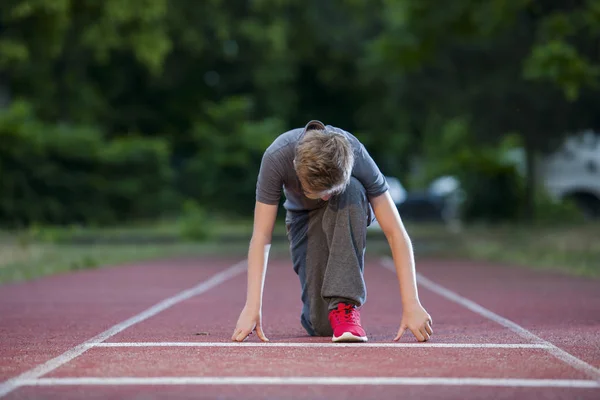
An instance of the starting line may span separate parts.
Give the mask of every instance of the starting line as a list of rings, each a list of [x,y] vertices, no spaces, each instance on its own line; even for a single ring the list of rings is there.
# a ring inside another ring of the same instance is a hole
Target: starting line
[[[229,347],[233,348],[238,347],[262,347],[266,348],[273,347],[302,348],[361,348],[363,347],[374,348],[481,348],[514,349],[549,349],[550,345],[533,343],[515,344],[499,344],[447,343],[425,343],[421,342],[411,343],[388,343],[384,342],[368,343],[355,343],[307,342],[302,343],[280,342],[243,342],[239,343],[233,342],[102,342],[100,343],[90,343],[86,345],[89,348],[116,348],[139,347]]]
[[[600,388],[600,383],[592,380],[529,379],[501,379],[479,378],[444,378],[398,377],[105,377],[75,377],[71,378],[43,378],[19,381],[19,386],[115,386],[138,385],[350,385],[388,385],[445,386],[475,386],[498,387],[524,387],[547,388]]]

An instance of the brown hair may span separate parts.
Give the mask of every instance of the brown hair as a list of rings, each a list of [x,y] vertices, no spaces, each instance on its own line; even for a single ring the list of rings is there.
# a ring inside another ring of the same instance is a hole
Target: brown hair
[[[354,155],[352,147],[347,138],[343,134],[327,129],[321,130],[310,130],[305,133],[297,145],[294,163],[296,172],[304,190],[317,194],[337,194],[344,190],[350,178],[354,163]]]

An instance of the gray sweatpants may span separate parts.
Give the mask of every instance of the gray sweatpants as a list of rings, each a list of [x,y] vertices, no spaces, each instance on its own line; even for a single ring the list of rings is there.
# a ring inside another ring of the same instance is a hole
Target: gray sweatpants
[[[301,286],[301,297],[303,304],[301,323],[308,333],[313,336],[329,336],[333,333],[328,320],[328,311],[336,308],[338,303],[343,302],[361,306],[366,300],[366,287],[363,277],[367,227],[373,221],[373,214],[363,186],[358,180],[352,178],[345,191],[324,202],[323,207],[307,212],[287,212],[286,223],[294,271],[298,274]]]

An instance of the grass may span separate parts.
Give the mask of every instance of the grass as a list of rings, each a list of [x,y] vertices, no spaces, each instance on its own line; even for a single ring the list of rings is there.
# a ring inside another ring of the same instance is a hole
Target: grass
[[[223,255],[242,258],[247,254],[247,242],[237,241],[230,243],[223,241],[209,241],[201,243],[188,242],[172,243],[124,244],[67,244],[33,243],[23,247],[8,243],[0,243],[0,283],[18,282],[66,272],[88,269],[92,269],[138,261],[176,257]],[[273,247],[272,255],[278,255],[286,251],[286,247],[280,245]]]
[[[493,262],[538,269],[552,270],[578,276],[593,277],[600,277],[600,240],[600,222],[567,226],[552,225],[530,226],[509,225],[501,226],[488,226],[480,225],[467,227],[457,234],[448,234],[445,239],[438,238],[439,242],[432,255],[438,257],[446,257]]]
[[[251,230],[251,223],[237,221],[226,225],[213,223],[210,237],[202,241],[187,240],[182,236],[178,224],[170,220],[159,223],[107,228],[57,227],[35,227],[29,230],[20,232],[0,232],[0,283],[17,282],[65,272],[86,269],[91,269],[130,262],[161,258],[227,254],[233,257],[244,257],[247,251]],[[273,253],[284,250],[280,247],[274,247]]]
[[[252,220],[240,220],[214,219],[211,223],[211,234],[203,241],[184,240],[179,225],[171,221],[112,228],[33,228],[25,232],[15,233],[0,232],[0,283],[28,280],[69,271],[96,268],[142,260],[183,256],[216,255],[224,254],[237,257],[245,257],[252,230]],[[469,226],[457,233],[450,233],[444,226],[436,225],[407,223],[407,228],[417,255],[438,258],[452,258],[488,261],[533,268],[555,270],[578,276],[600,277],[600,223],[571,226]],[[287,255],[288,250],[283,221],[278,221],[274,234],[273,255]],[[369,254],[389,254],[387,243],[381,232],[369,231]]]

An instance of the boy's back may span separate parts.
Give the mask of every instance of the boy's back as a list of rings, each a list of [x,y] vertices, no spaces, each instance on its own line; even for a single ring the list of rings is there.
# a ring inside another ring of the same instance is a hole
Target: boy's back
[[[264,153],[257,181],[256,194],[256,200],[262,203],[273,205],[279,204],[282,193],[287,197],[284,206],[287,211],[306,211],[315,209],[323,205],[323,201],[319,199],[312,199],[305,197],[294,167],[295,148],[304,132],[303,128],[288,131],[278,136]],[[369,196],[377,196],[389,189],[385,178],[361,142],[353,135],[341,129],[326,125],[326,129],[344,135],[348,140],[354,153],[354,165],[351,175],[358,179],[365,188]]]

